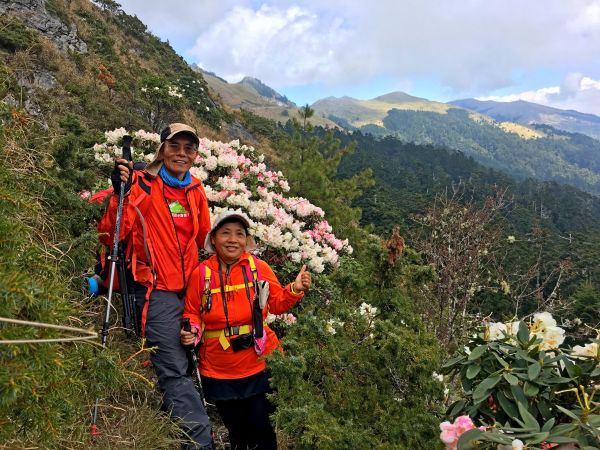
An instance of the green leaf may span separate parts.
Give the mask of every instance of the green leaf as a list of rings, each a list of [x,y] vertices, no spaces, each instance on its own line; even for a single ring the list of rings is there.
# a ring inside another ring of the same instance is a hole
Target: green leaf
[[[466,400],[458,400],[449,406],[446,412],[446,415],[450,417],[455,417],[462,411],[466,404]]]
[[[520,343],[524,345],[529,343],[529,332],[527,324],[525,322],[521,321],[519,324],[519,326],[517,334],[517,338]]]
[[[524,394],[528,397],[532,397],[536,396],[539,392],[539,388],[536,384],[526,381],[523,388]]]
[[[529,411],[526,406],[520,403],[517,404],[521,418],[522,418],[525,425],[530,428],[535,428],[538,432],[540,429],[539,424],[536,419]]]
[[[537,405],[539,411],[544,419],[548,419],[553,417],[553,414],[549,407],[548,403],[547,405],[547,400],[542,398],[543,399],[540,399]]]
[[[571,378],[561,377],[554,377],[547,380],[546,381],[547,384],[562,384],[570,382],[574,379]]]
[[[527,352],[521,349],[519,349],[516,354],[517,358],[531,363],[535,363],[537,361],[536,360],[528,356]]]
[[[473,349],[469,355],[468,358],[469,361],[474,361],[472,360],[478,359],[488,350],[488,346],[486,345],[482,345]]]
[[[535,444],[540,443],[546,440],[550,434],[549,432],[539,432],[541,433],[536,433],[532,435],[527,437],[527,444]]]
[[[580,419],[575,413],[559,405],[556,405],[554,406],[566,415],[577,421],[581,420]]]
[[[457,444],[457,450],[472,450],[476,448],[476,441],[480,440],[484,432],[476,428],[467,431],[461,435]]]
[[[505,368],[509,368],[510,366],[508,362],[494,352],[493,354],[499,363]]]
[[[491,442],[502,444],[509,444],[512,442],[513,438],[505,435],[491,431],[486,431],[481,437],[481,439],[486,441]]]
[[[600,427],[600,415],[588,415],[587,419],[587,423],[591,426],[596,428]]]
[[[550,431],[554,425],[556,421],[556,419],[554,418],[552,418],[549,420],[543,425],[542,430],[543,431]]]
[[[481,366],[477,364],[473,364],[468,367],[468,368],[466,372],[466,378],[471,379],[475,378],[480,371],[481,370]]]
[[[550,435],[546,440],[547,442],[554,443],[560,443],[558,444],[567,443],[576,443],[579,441],[575,438],[563,436],[556,436]]]
[[[517,385],[511,385],[510,388],[514,398],[517,403],[517,404],[521,404],[526,407],[527,407],[528,403],[527,399],[521,387]]]
[[[509,373],[504,373],[503,376],[507,382],[511,385],[518,385],[518,378],[513,375]]]
[[[441,367],[446,369],[451,367],[455,365],[465,359],[465,356],[463,355],[459,355],[445,362]]]
[[[599,365],[591,372],[590,376],[592,377],[596,377],[600,375],[600,365]]]
[[[502,376],[497,375],[491,376],[483,380],[475,389],[473,393],[473,399],[474,403],[479,403],[487,398],[489,392],[500,380]]]
[[[528,367],[528,376],[529,380],[533,381],[534,380],[539,376],[541,370],[541,366],[539,362],[535,362]]]
[[[579,423],[568,423],[564,424],[560,424],[555,427],[552,431],[552,435],[563,435],[571,432],[575,430],[579,427]]]
[[[497,392],[497,400],[499,405],[505,413],[508,416],[513,420],[519,417],[519,413],[516,404],[509,400],[503,392]]]

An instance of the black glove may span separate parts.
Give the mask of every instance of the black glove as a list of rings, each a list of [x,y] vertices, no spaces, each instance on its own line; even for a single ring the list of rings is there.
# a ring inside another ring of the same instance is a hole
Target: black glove
[[[120,194],[120,187],[122,182],[119,168],[120,163],[116,162],[114,168],[111,174],[111,181],[113,186],[113,190],[115,194]],[[132,172],[130,168],[129,176],[124,189],[124,194],[128,193],[131,187],[132,179]]]

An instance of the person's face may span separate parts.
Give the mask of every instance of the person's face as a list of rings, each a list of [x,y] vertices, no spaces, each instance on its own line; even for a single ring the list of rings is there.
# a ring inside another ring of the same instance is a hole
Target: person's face
[[[222,226],[211,236],[211,240],[218,256],[223,261],[229,263],[237,261],[244,252],[246,248],[246,232],[242,224],[238,222],[230,222]]]
[[[168,172],[173,176],[182,180],[186,172],[191,168],[192,164],[196,158],[198,150],[195,142],[192,138],[185,134],[178,134],[171,139],[165,141],[163,148],[163,162]]]

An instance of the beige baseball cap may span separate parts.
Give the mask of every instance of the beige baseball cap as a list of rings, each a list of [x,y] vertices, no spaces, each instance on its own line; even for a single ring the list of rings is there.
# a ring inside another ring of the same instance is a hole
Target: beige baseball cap
[[[165,141],[171,139],[177,135],[177,134],[184,133],[188,135],[195,141],[196,145],[199,145],[199,138],[195,129],[188,125],[181,123],[172,123],[160,132],[160,143],[156,151],[154,160],[145,168],[147,172],[155,176],[157,175],[162,165],[162,151]]]
[[[246,247],[246,251],[251,251],[257,248],[254,238],[249,233],[249,229],[251,225],[251,221],[245,213],[239,211],[229,210],[225,210],[218,215],[215,219],[212,227],[205,239],[204,248],[208,253],[214,254],[216,251],[211,241],[211,237],[216,230],[226,221],[240,221],[245,227],[247,232]]]

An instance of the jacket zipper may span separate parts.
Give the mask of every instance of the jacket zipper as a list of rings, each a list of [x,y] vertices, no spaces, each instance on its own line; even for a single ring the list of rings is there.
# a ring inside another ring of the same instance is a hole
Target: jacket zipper
[[[182,274],[183,286],[182,290],[186,288],[186,283],[185,272],[183,252],[182,251],[175,225],[169,205],[166,199],[165,192],[165,187],[163,182],[163,193],[162,191],[164,201],[166,206],[169,213],[169,217],[171,218],[171,222],[173,227],[174,234],[176,239],[180,257]],[[184,192],[185,196],[189,206],[189,201],[187,198],[187,193]]]

